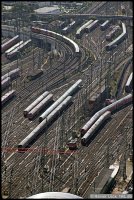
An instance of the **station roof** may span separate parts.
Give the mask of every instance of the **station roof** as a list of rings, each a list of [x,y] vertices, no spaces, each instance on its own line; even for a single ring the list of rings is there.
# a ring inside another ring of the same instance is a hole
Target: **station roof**
[[[35,13],[40,14],[60,14],[61,13],[59,7],[55,5],[56,6],[44,7],[40,8],[35,10]]]

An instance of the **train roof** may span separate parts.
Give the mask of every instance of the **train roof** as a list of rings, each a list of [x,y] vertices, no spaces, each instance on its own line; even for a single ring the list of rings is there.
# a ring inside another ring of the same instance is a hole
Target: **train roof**
[[[54,35],[61,36],[59,37],[63,38],[73,44],[73,45],[75,49],[75,51],[79,53],[79,49],[80,50],[78,45],[72,40],[69,38],[65,36],[63,36],[60,34],[49,30],[43,29],[39,29],[46,32],[46,33],[49,32],[47,33],[52,33]],[[34,28],[36,27],[31,27]]]
[[[9,53],[14,50],[20,45],[24,42],[22,41],[19,42],[10,48],[5,52],[6,54]]]
[[[100,20],[96,20],[94,21],[87,26],[86,28],[90,28]]]
[[[81,30],[85,28],[94,21],[92,20],[90,20],[84,24],[77,30],[76,34],[79,34]]]
[[[127,81],[126,85],[129,85],[131,82],[133,77],[133,73],[132,72],[129,76],[129,77]]]
[[[105,22],[104,21],[102,25],[101,23],[101,26],[104,26],[111,21],[107,20]]]
[[[8,54],[11,54],[18,51],[19,50],[24,46],[31,42],[31,39],[28,40],[24,42],[19,46],[11,52]]]

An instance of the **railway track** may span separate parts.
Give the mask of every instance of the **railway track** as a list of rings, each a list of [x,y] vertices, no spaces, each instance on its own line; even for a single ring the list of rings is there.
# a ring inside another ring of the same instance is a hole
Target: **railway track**
[[[105,155],[105,159],[104,166],[108,166],[106,165],[108,157],[107,153],[109,154],[109,158],[111,156],[111,157],[108,162],[108,165],[112,164],[117,158],[118,160],[119,155],[123,152],[125,145],[123,141],[124,141],[124,136],[122,137],[119,137],[119,135],[121,136],[120,131],[120,127],[126,118],[128,114],[130,111],[130,107],[127,107],[126,109],[125,107],[126,113],[125,117],[123,117],[125,112],[119,111],[120,112],[116,114],[118,118],[119,119],[115,118],[115,122],[111,123],[110,122],[110,127],[108,127],[108,123],[106,126],[99,134],[93,142],[93,146],[94,145],[92,148],[93,152],[96,152],[95,159],[100,161],[101,157],[100,155],[99,158],[96,159],[96,156],[99,155],[99,152],[103,153],[103,148],[105,144],[106,146],[105,151],[106,151],[104,155]],[[100,134],[106,134],[102,137],[105,137],[105,139],[100,138],[98,141],[96,141]],[[94,170],[97,176],[98,171],[95,168]],[[96,175],[92,175],[92,181],[95,176]],[[114,158],[110,155],[114,154]],[[114,128],[115,126],[116,128],[116,129]],[[108,148],[109,145],[109,150]],[[97,152],[96,150],[97,147]],[[84,193],[83,196],[85,195]],[[118,141],[117,139],[118,137]],[[120,144],[120,148],[119,146]],[[99,147],[100,145],[100,149]],[[101,149],[102,147],[102,151]],[[113,150],[114,148],[114,152]],[[118,155],[117,153],[118,151]],[[88,188],[87,186],[86,188]],[[112,117],[113,119],[113,116]]]
[[[29,154],[26,160],[27,165],[26,163],[27,167],[28,165],[29,164],[34,162],[34,157],[33,160],[28,163],[27,164],[27,160],[30,155]],[[25,174],[22,174],[22,178],[23,176]],[[25,160],[23,158],[20,159]],[[21,164],[22,164],[22,163],[21,162]],[[24,164],[24,163],[23,162],[23,164]],[[21,166],[21,165],[20,164],[20,166]],[[18,171],[19,171],[19,170],[18,169]],[[26,173],[26,172],[25,171],[25,173]],[[16,181],[17,181],[17,180],[16,179]]]
[[[55,67],[55,69],[52,68],[52,70],[51,68],[49,72],[48,70],[45,74],[44,72],[44,76],[42,76],[42,84],[41,82],[42,85],[46,85],[46,83],[47,81],[45,77],[46,77],[47,75],[47,79],[50,77],[51,77],[50,81],[51,80],[56,77],[57,77],[56,71],[57,73],[58,69],[60,71],[62,66],[63,69],[63,64],[62,64],[60,64],[60,65]],[[29,87],[31,91],[33,86],[34,88],[38,86],[36,86],[35,85],[36,84],[37,85],[39,84],[39,86],[41,81],[40,80],[36,80],[31,83],[27,83],[29,84],[27,88],[26,86],[26,89],[29,90]],[[64,65],[68,65],[67,66],[70,64],[71,60],[70,58],[65,64],[64,62]],[[22,88],[19,89],[19,85],[17,89],[20,90],[17,92],[23,95],[22,96],[25,94],[21,92],[22,93],[19,92],[21,89]],[[72,67],[75,63],[76,61],[77,63],[77,59],[75,60],[74,58],[74,64],[72,61]],[[59,77],[59,81],[61,78],[62,77]],[[45,78],[45,82],[43,82],[44,80],[43,79]],[[55,85],[57,83],[56,81]],[[54,77],[52,76],[55,75]],[[36,83],[35,84],[34,84],[32,84],[34,83]],[[69,67],[71,67],[70,65]],[[23,91],[25,91],[24,89]],[[62,72],[61,73],[62,75]],[[21,85],[21,82],[20,83]],[[18,99],[17,100],[18,102]]]
[[[16,105],[15,104],[15,106],[16,106]]]
[[[12,193],[12,197],[17,197],[22,194],[23,194],[24,190],[22,186],[26,185],[27,180],[22,177],[29,177],[28,179],[29,187],[33,176],[32,172],[35,170],[36,178],[36,182],[33,189],[32,193],[41,191],[41,178],[38,172],[40,164],[40,153],[38,158],[35,153],[37,151],[31,151],[30,153],[26,153],[20,156],[20,154],[16,153],[12,157],[12,153],[8,153],[5,158],[5,160],[8,159],[6,163],[7,167],[7,181],[10,177],[10,173],[13,166],[14,172],[13,176],[14,178],[12,188],[13,192]],[[53,169],[50,172],[50,174],[45,175],[47,184],[46,183],[44,187],[46,191],[53,189],[61,188],[66,185],[70,184],[70,186],[75,184],[67,171],[67,168],[70,169],[70,174],[72,175],[75,169],[75,167],[73,164],[75,153],[71,153],[73,154],[69,156],[64,154],[61,158],[64,164],[60,164],[60,161],[55,159],[53,155],[48,156],[48,161],[52,162],[54,167],[49,167]],[[30,129],[34,127],[32,122],[27,124],[27,123],[22,116],[22,112],[25,105],[24,103],[22,106],[20,105],[21,109],[20,114],[17,115],[16,116],[15,120],[18,120],[17,125],[12,134],[11,137],[16,136],[15,143],[17,144],[19,139],[20,141],[27,134]],[[26,84],[26,89],[23,90],[21,94],[22,96],[21,102],[18,102],[21,104],[26,98],[29,98],[29,103],[34,96],[36,94],[34,93],[32,97],[33,89],[36,93],[40,88],[40,91],[42,91],[42,87],[40,87],[40,81],[35,81],[33,85],[29,83]],[[60,117],[47,131],[47,140],[50,140],[47,145],[50,149],[54,148],[54,142],[55,140],[56,150],[58,146],[55,135],[55,128],[59,126],[57,123],[62,119]],[[41,135],[40,140],[37,140],[32,147],[33,149],[42,147],[44,139],[45,136]],[[73,122],[74,118],[73,119],[74,110],[76,111],[78,107],[76,106],[69,110],[67,114],[64,114],[69,117],[71,116],[72,121],[70,122],[70,126],[73,126]],[[53,79],[47,87],[51,89],[56,90],[56,85],[59,79],[55,77],[53,84]],[[71,59],[67,59],[68,62],[66,64],[69,68],[71,64],[75,70],[75,65],[78,65],[78,61],[74,59],[73,61],[74,63],[71,63],[73,57],[69,58]],[[89,165],[87,163],[87,171],[90,167],[95,170],[95,164],[94,155],[92,155],[91,162]],[[50,78],[54,78],[55,71],[59,71],[57,70],[62,68],[58,68],[56,63],[55,68],[50,75]],[[103,158],[102,162],[96,166],[96,171],[99,171],[104,162],[105,158]],[[90,175],[86,181],[92,181],[96,174],[95,172],[94,174]],[[101,154],[97,153],[97,146],[95,151],[99,160],[101,158]],[[64,180],[61,182],[59,177],[62,177],[63,172],[66,172],[64,176]],[[19,131],[17,136],[17,128],[20,128],[20,123],[24,124],[22,125],[20,133]],[[27,192],[27,196],[31,194],[30,189],[25,188]],[[61,165],[60,170],[61,174],[55,175],[58,170]],[[67,79],[69,80],[61,83],[68,84],[71,79]],[[63,91],[63,87],[58,93],[59,96]],[[49,74],[49,70],[43,77],[42,79]],[[80,194],[85,195],[86,191],[84,191]],[[80,168],[78,173],[81,173],[81,170],[85,170]],[[83,153],[84,150],[80,148],[82,152],[79,156]],[[65,62],[62,58],[61,63]],[[51,182],[49,176],[51,173]],[[81,187],[81,181],[78,186]],[[100,146],[99,151],[103,148]],[[66,52],[70,52],[69,48]],[[10,159],[6,158],[10,155]],[[21,90],[21,86],[18,90],[19,91]],[[107,58],[110,57],[108,53]],[[85,157],[87,153],[85,150]],[[98,65],[97,61],[95,65]],[[91,72],[88,69],[87,72]],[[95,72],[93,76],[95,78]],[[65,126],[67,128],[67,122]],[[58,129],[56,133],[58,135]],[[36,163],[36,169],[35,166],[35,161]],[[63,54],[64,59],[65,54]],[[47,84],[45,81],[43,83]],[[85,161],[85,160],[81,162],[83,163]],[[49,182],[49,187],[47,186]],[[74,99],[78,98],[78,96]],[[69,69],[68,74],[69,76]],[[5,108],[5,111],[7,112]],[[16,115],[17,111],[16,109]],[[58,77],[58,72],[57,75]],[[107,131],[106,134],[107,136]]]
[[[36,146],[38,146],[37,143]],[[24,160],[23,158],[22,160]],[[29,155],[28,156],[29,158]],[[22,175],[22,177],[23,177],[23,176]]]

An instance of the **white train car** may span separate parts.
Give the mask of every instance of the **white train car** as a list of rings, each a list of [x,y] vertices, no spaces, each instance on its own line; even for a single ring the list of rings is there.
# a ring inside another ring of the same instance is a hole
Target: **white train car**
[[[133,77],[133,73],[131,73],[129,77],[125,86],[125,91],[126,93],[130,93],[132,90],[132,85]]]
[[[30,143],[36,138],[38,134],[46,128],[52,121],[57,116],[72,102],[72,98],[73,97],[69,96],[62,102],[61,103],[61,104],[54,109],[42,122],[22,141],[18,144],[18,150],[19,152],[24,151],[25,151],[25,146],[26,148],[29,144]]]
[[[19,42],[9,49],[5,52],[6,57],[7,55],[8,54],[14,50],[20,45],[24,42],[22,41]]]
[[[46,91],[41,95],[32,103],[23,111],[24,117],[27,117],[28,113],[37,105],[45,98],[48,96],[49,92],[47,91]]]
[[[110,24],[110,20],[106,20],[103,24],[100,25],[100,29],[103,31],[107,29]]]
[[[26,42],[24,42],[14,50],[11,52],[7,54],[7,58],[10,59],[18,55],[18,51],[19,52],[23,50],[24,50],[24,48],[28,47],[31,43],[31,39],[27,40]]]
[[[78,90],[80,83],[81,85],[82,80],[80,78],[76,83],[71,86],[64,94],[51,105],[39,118],[39,122],[43,121],[47,116],[48,115],[61,103],[62,103],[65,98],[70,95],[71,96],[76,90],[77,92],[77,88]]]
[[[54,37],[58,39],[62,40],[73,48],[75,53],[77,54],[75,55],[79,55],[80,53],[80,49],[78,45],[72,40],[69,38],[60,34],[49,30],[37,28],[36,27],[32,27],[31,30],[33,33],[42,34],[52,37]]]
[[[85,28],[85,32],[88,33],[95,29],[97,26],[99,22],[99,20],[96,20],[94,21]]]
[[[7,49],[8,49],[18,42],[19,42],[19,35],[18,35],[14,37],[6,42],[7,43],[2,44],[1,49],[3,54]]]
[[[120,107],[125,105],[131,102],[132,100],[132,94],[130,94],[118,100],[103,108],[94,114],[91,118],[81,129],[81,136],[83,136],[95,122],[103,113],[107,111],[111,111],[111,113],[115,111],[120,108]]]
[[[105,121],[111,117],[111,112],[110,111],[106,111],[106,112],[99,117],[99,118],[90,128],[81,139],[81,140],[82,145],[85,145],[92,137],[96,131],[97,129],[98,131],[98,129]]]
[[[65,34],[69,33],[75,26],[76,25],[76,21],[72,21],[69,25],[62,29],[62,33]]]
[[[94,20],[89,20],[88,22],[83,25],[78,29],[76,33],[76,37],[77,39],[81,39],[82,36],[85,31],[85,28],[90,25],[93,21]]]
[[[51,102],[53,102],[53,94],[47,94],[49,95],[45,98],[31,110],[28,114],[28,119],[30,119],[30,120],[34,118],[32,117],[34,117],[44,108]]]

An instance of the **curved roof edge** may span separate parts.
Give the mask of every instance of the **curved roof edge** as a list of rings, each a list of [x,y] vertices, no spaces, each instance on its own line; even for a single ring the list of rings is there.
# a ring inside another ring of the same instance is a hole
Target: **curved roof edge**
[[[70,193],[56,192],[44,192],[46,193],[41,193],[34,195],[31,196],[26,199],[52,199],[50,198],[55,199],[84,199],[81,197]]]

